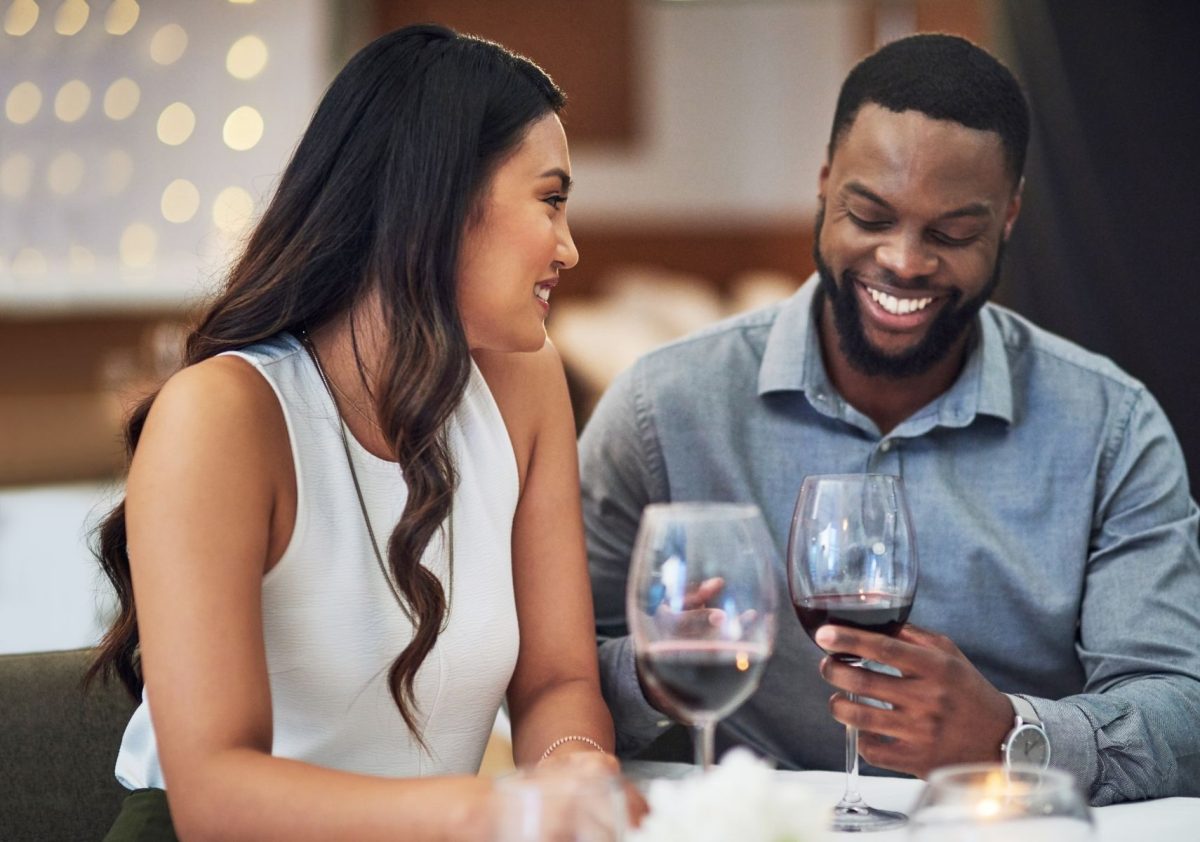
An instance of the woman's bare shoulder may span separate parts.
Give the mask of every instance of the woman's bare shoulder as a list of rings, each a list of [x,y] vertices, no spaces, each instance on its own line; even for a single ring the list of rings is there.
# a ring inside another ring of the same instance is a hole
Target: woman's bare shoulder
[[[169,378],[155,397],[137,451],[156,451],[161,443],[175,452],[183,450],[199,455],[218,455],[223,459],[244,459],[258,464],[276,458],[281,433],[286,448],[286,427],[278,401],[269,383],[248,361],[235,356],[217,356],[186,367]]]
[[[237,356],[217,356],[186,367],[172,375],[163,385],[153,403],[151,416],[158,415],[185,426],[216,424],[222,426],[263,418],[273,409],[278,410],[278,402],[270,385],[251,363]]]
[[[509,432],[523,477],[536,442],[548,430],[569,430],[569,435],[574,436],[574,424],[564,371],[558,352],[548,339],[543,348],[535,352],[517,353],[475,352],[473,356],[496,401]]]

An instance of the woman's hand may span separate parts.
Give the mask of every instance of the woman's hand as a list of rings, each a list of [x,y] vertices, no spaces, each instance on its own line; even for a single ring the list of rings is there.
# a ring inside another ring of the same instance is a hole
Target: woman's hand
[[[621,777],[619,762],[614,755],[598,751],[584,743],[565,743],[536,765],[537,774],[548,773],[556,775],[560,774],[582,778],[610,778],[619,779],[625,795],[629,826],[638,827],[643,817],[648,813],[648,805],[642,793],[629,781]]]

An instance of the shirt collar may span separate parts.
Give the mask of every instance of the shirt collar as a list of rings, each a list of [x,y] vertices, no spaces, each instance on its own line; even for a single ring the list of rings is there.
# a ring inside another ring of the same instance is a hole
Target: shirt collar
[[[782,306],[768,336],[758,377],[758,394],[762,396],[773,392],[800,391],[824,401],[824,396],[836,394],[825,370],[813,308],[819,280],[815,273]],[[976,321],[982,329],[959,378],[935,404],[954,404],[958,410],[954,415],[962,422],[968,422],[977,414],[991,415],[1010,423],[1013,419],[1013,388],[1005,343],[999,327],[991,313],[991,305],[986,305]]]

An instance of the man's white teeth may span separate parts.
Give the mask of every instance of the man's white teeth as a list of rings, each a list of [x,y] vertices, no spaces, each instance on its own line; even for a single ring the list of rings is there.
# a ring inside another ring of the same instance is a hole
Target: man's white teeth
[[[933,298],[929,297],[917,299],[898,298],[887,293],[884,293],[872,288],[867,288],[872,299],[888,312],[897,315],[902,315],[922,310],[932,302]]]
[[[544,302],[548,302],[550,295],[551,288],[547,285],[540,285],[535,288],[535,296]]]

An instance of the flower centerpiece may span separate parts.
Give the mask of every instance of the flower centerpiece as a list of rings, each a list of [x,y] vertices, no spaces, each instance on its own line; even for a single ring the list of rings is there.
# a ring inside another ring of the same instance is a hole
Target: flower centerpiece
[[[629,842],[673,842],[684,839],[694,842],[810,842],[819,839],[828,819],[828,811],[803,784],[778,776],[770,766],[747,750],[738,748],[728,752],[719,764],[706,773],[699,773],[680,779],[656,779],[651,782],[647,795],[650,811],[639,828],[628,835]]]

